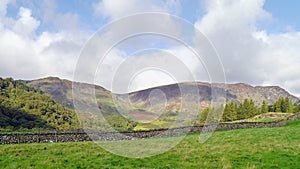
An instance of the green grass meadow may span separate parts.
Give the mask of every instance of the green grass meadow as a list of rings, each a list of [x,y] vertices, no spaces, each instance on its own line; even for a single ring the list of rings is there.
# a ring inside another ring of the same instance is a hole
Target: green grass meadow
[[[38,143],[26,144],[0,145],[0,168],[300,168],[300,120],[296,120],[283,127],[277,128],[253,129],[242,129],[227,131],[216,131],[211,138],[203,144],[198,143],[199,134],[195,134],[187,135],[183,141],[175,147],[164,153],[156,156],[140,159],[136,159],[123,157],[112,154],[102,149],[93,142],[61,143]],[[162,141],[166,138],[156,138]]]

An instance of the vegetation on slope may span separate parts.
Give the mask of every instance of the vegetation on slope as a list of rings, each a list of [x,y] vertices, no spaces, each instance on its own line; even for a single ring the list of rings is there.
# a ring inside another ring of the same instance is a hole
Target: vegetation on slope
[[[22,131],[30,129],[32,131],[38,131],[48,129],[54,129],[63,130],[77,128],[81,128],[75,112],[74,110],[60,104],[55,101],[48,95],[36,88],[31,87],[20,81],[16,81],[11,78],[4,79],[0,78],[0,131],[13,131],[15,130]],[[104,116],[108,123],[115,129],[119,131],[126,131],[133,130],[137,123],[128,120],[122,116],[117,114],[116,110],[113,111],[111,108],[104,105],[100,108],[110,112]],[[102,129],[99,120],[92,117],[83,117],[84,120],[88,121],[85,127],[89,128]]]
[[[1,79],[1,97],[0,110],[1,112],[0,127],[9,130],[16,130],[37,128],[48,129],[64,129],[79,128],[80,126],[75,114],[72,99],[72,81],[64,80],[52,77],[33,81],[15,81],[12,79]],[[148,96],[150,90],[142,91],[131,94],[134,104],[125,111],[129,112],[125,118],[118,111],[115,106],[110,92],[99,86],[95,86],[96,97],[100,109],[103,114],[106,121],[115,129],[119,131],[125,131],[147,129],[166,128],[171,127],[178,117],[179,113],[176,107],[178,100],[176,99],[171,100],[169,104],[173,106],[172,110],[167,110],[161,114],[156,114],[147,109],[147,107],[143,107],[144,101]],[[288,112],[300,110],[300,105],[293,107],[289,97],[284,98],[280,98],[272,105],[267,105],[266,100],[259,104],[255,104],[254,100],[246,99],[242,101],[236,101],[232,95],[232,101],[226,104],[223,116],[220,122],[227,122],[252,118],[257,115],[269,112]],[[96,129],[105,129],[102,124],[101,120],[89,114],[82,113],[79,118],[85,125],[84,127]],[[204,124],[209,113],[219,113],[217,109],[206,109],[199,114],[199,119],[196,123],[198,126]],[[170,98],[176,97],[171,90],[174,85],[170,85],[171,89],[167,86],[164,87]],[[209,122],[217,122],[213,115]],[[203,88],[203,90],[207,92],[205,96],[209,94],[209,89]],[[260,104],[262,107],[255,107]],[[175,93],[178,92],[174,87]],[[85,92],[83,87],[83,92]]]
[[[113,116],[121,120],[123,124],[128,124],[129,128],[127,125],[122,125],[118,127],[114,120],[108,122],[113,126],[123,130],[131,130],[133,125],[135,130],[165,128],[172,127],[180,113],[181,93],[177,83],[171,85],[161,86],[150,89],[129,93],[130,103],[124,103],[124,110],[122,113],[125,117],[121,116],[115,106],[115,101],[111,98],[114,94],[107,90],[99,86],[94,86],[97,102],[101,111],[105,118],[111,120]],[[225,122],[234,120],[251,118],[258,114],[269,111],[269,109],[273,107],[274,102],[279,99],[279,96],[288,97],[293,104],[298,99],[281,88],[272,86],[268,87],[254,87],[244,84],[237,84],[227,85],[227,90],[221,84],[220,86],[216,84],[218,90],[226,92],[227,99],[234,102],[233,108],[227,106],[222,122]],[[35,87],[50,95],[55,101],[73,109],[72,90],[72,81],[64,80],[54,77],[49,77],[47,78],[25,82],[30,86]],[[165,93],[168,103],[167,101],[165,112],[160,113],[156,112],[153,108],[161,106],[159,101],[155,105],[149,103],[149,95],[153,89],[158,89]],[[201,110],[208,106],[209,106],[211,97],[211,85],[207,83],[197,83],[199,90]],[[87,116],[79,118],[86,124],[90,126],[99,126],[99,121],[95,120],[95,118]],[[196,124],[202,124],[208,115],[204,113],[199,113],[199,117],[203,120]],[[191,84],[187,83],[183,83],[187,88]],[[255,106],[261,106],[264,102],[264,109]],[[89,93],[83,88],[81,92],[85,93]],[[87,88],[91,87],[91,84],[81,84],[89,86]],[[230,113],[226,113],[229,109]],[[139,123],[135,123],[134,121],[138,121]],[[86,100],[87,104],[90,102]],[[300,111],[300,104],[298,108]],[[234,114],[235,111],[237,115]]]
[[[50,129],[61,129],[78,128],[79,124],[76,118],[75,112],[57,103],[48,96],[44,94],[40,91],[26,85],[20,81],[15,81],[10,78],[4,79],[0,78],[0,127],[4,129],[11,130],[15,130],[24,128],[29,129],[37,128]]]

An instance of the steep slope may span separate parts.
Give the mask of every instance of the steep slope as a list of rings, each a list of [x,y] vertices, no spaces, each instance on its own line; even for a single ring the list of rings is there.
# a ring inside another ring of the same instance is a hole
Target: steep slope
[[[250,85],[242,83],[239,83],[235,84],[231,84],[227,85],[227,91],[232,94],[236,96],[237,96],[237,101],[241,101],[247,98],[249,98],[253,99],[256,104],[256,105],[260,105],[264,99],[267,103],[268,104],[272,104],[280,98],[278,97],[287,97],[293,102],[291,103],[296,103],[300,99],[295,96],[292,95],[282,88],[281,88],[277,86],[256,86],[254,87]]]
[[[78,114],[76,114],[72,107],[71,91],[69,90],[72,86],[70,81],[61,80],[57,78],[41,79],[37,86],[33,87],[28,85],[29,81],[16,81],[11,78],[4,79],[0,78],[0,130],[10,131],[28,129],[38,128],[38,130],[53,129],[65,130],[66,129],[81,128],[80,122],[84,122],[86,128],[101,129],[105,130],[108,129],[101,125],[101,121],[93,116],[82,116],[79,123],[77,118]],[[117,113],[116,109],[105,105],[100,108],[104,109],[106,121],[115,129],[125,131],[131,130],[136,126],[135,122],[130,121]],[[97,97],[104,98],[105,93],[97,92]],[[100,91],[103,88],[97,87]]]
[[[25,81],[29,86],[37,88],[50,95],[51,95],[54,100],[62,104],[67,107],[72,108],[74,108],[72,96],[72,82],[68,80],[60,79],[56,77],[47,77],[49,78],[45,78],[31,81]],[[103,99],[105,98],[109,98],[111,97],[111,93],[107,90],[99,86],[95,86],[95,88],[96,96]]]
[[[299,101],[298,97],[292,95],[283,89],[277,86],[258,86],[254,87],[250,85],[242,83],[238,83],[236,84],[227,84],[226,86],[223,84],[214,84],[214,90],[220,93],[225,93],[227,101],[233,100],[239,103],[240,102],[247,98],[253,99],[257,104],[261,104],[262,100],[266,100],[268,104],[273,104],[280,97],[289,97],[292,102],[295,103]],[[52,96],[54,100],[70,108],[73,108],[72,91],[72,82],[67,80],[63,80],[55,77],[50,77],[48,78],[40,79],[26,82],[29,86],[36,87]],[[131,103],[132,103],[139,107],[145,107],[149,106],[149,96],[152,90],[159,90],[164,93],[168,101],[175,104],[181,100],[181,93],[178,84],[171,84],[152,88],[139,91],[133,92],[129,94]],[[199,102],[210,102],[212,89],[211,84],[201,82],[197,82],[196,84],[199,90]],[[112,103],[112,96],[113,94],[109,91],[101,87],[96,85],[95,88],[96,97],[99,103]],[[187,88],[195,84],[187,83],[181,83],[180,85]],[[224,96],[220,94],[216,97]]]
[[[129,101],[124,101],[127,95],[112,94],[111,92],[99,86],[94,86],[98,105],[104,115],[109,119],[113,120],[112,116],[122,118],[124,114],[129,120],[129,124],[132,120],[143,124],[149,128],[169,127],[179,114],[182,98],[180,88],[178,84],[173,84],[169,85],[161,86],[148,89],[129,93]],[[216,98],[219,100],[233,101],[240,104],[245,98],[252,99],[255,101],[256,106],[260,106],[263,100],[266,100],[268,104],[273,104],[280,97],[288,97],[294,103],[300,100],[298,98],[290,94],[283,89],[275,86],[264,87],[260,86],[254,87],[247,84],[240,83],[236,84],[229,84],[225,86],[224,84],[213,84],[214,88],[209,83],[197,82],[199,100],[194,99],[190,99],[190,104],[196,103],[200,103],[200,108],[195,112],[199,112],[210,105],[212,89],[216,92]],[[35,87],[51,95],[54,100],[70,108],[74,108],[72,97],[72,82],[53,77],[41,79],[25,82],[30,86]],[[180,83],[180,86],[188,90],[191,88],[192,83]],[[121,116],[119,112],[115,106],[124,105]],[[85,121],[95,121],[94,117],[87,115]],[[161,95],[152,94],[153,91],[158,91],[164,95],[165,99],[162,99]],[[119,102],[116,104],[112,98],[113,96],[117,97]],[[165,106],[162,112],[157,112],[158,109]],[[83,84],[90,88],[91,84]],[[226,94],[226,98],[222,97],[224,92]],[[90,104],[88,100],[85,100],[86,104]],[[194,94],[187,96],[193,98]],[[83,93],[85,93],[83,88]]]
[[[76,115],[74,111],[56,102],[50,97],[39,90],[28,86],[23,83],[19,81],[15,81],[11,78],[5,79],[0,78],[0,127],[2,128],[15,130],[16,129],[26,128],[27,129],[37,128],[48,129],[60,129],[79,128],[79,123],[75,117]]]
[[[35,88],[39,89],[44,92],[48,94],[56,101],[69,108],[74,110],[74,107],[72,95],[72,81],[60,79],[56,77],[50,77],[31,81],[23,81],[28,85]],[[111,92],[101,87],[88,84],[80,83],[88,88],[91,87],[95,87],[95,92],[99,108],[103,114],[105,119],[114,129],[119,130],[132,130],[136,125],[136,123],[125,118],[119,114],[116,107],[114,106]],[[77,116],[80,116],[80,122],[85,125],[85,127],[97,129],[103,129],[107,130],[109,129],[103,126],[101,120],[94,115],[84,113],[86,112],[82,112],[77,114]],[[86,94],[89,92],[84,88],[80,91]],[[91,102],[88,100],[86,100],[86,104],[89,104]]]
[[[217,96],[215,97],[219,98],[224,96],[225,93],[226,97],[226,101],[234,101],[240,103],[245,99],[253,99],[257,106],[261,106],[260,105],[264,99],[268,104],[272,104],[280,98],[278,97],[288,97],[294,104],[300,100],[297,97],[292,95],[283,89],[277,86],[258,86],[254,87],[250,85],[242,83],[223,85],[225,84],[214,84],[212,85],[208,83],[199,82],[195,85],[197,85],[199,93],[198,94],[200,98],[199,99],[200,104],[205,103],[209,104],[211,100],[212,86],[214,87],[214,90]],[[166,95],[167,99],[171,102],[179,102],[181,97],[180,89],[177,84],[172,84],[170,85],[162,86],[144,90],[140,91],[134,92],[130,94],[132,102],[147,107],[150,101],[147,101],[148,97],[152,90],[157,89],[161,91]],[[182,83],[181,86],[187,86],[192,85],[191,83]]]
[[[79,128],[80,126],[75,114],[72,96],[72,82],[68,80],[63,80],[56,77],[47,78],[29,81],[15,81],[12,79],[0,79],[1,96],[0,99],[0,124],[2,128],[53,128],[60,129]],[[95,87],[96,98],[100,109],[102,112],[107,122],[117,130],[131,130],[138,124],[144,127],[149,128],[171,127],[174,121],[178,116],[180,112],[182,97],[180,86],[188,90],[192,90],[192,83],[180,83],[156,87],[135,92],[129,93],[129,102],[122,103],[127,95],[112,94],[111,92],[99,86],[95,86],[90,84],[83,84],[89,87]],[[219,100],[233,101],[239,103],[248,97],[254,100],[257,106],[265,99],[268,104],[272,104],[280,97],[289,97],[293,103],[299,103],[299,99],[281,88],[274,86],[259,86],[255,87],[242,83],[225,85],[223,84],[215,84],[213,89],[210,83],[197,82],[199,100],[195,99],[190,99],[188,104],[200,103],[199,109],[194,111],[199,112],[206,107],[210,105],[212,89],[217,93],[215,97]],[[85,123],[86,127],[102,129],[101,122],[97,117],[92,115],[83,113],[80,117],[81,122]],[[115,102],[111,97],[116,96],[119,103],[124,105],[122,114],[118,112]],[[162,99],[161,95],[152,94],[154,90],[163,94],[166,99]],[[193,98],[196,93],[192,93],[188,98]],[[165,108],[158,112],[157,110],[165,105]],[[226,93],[226,98],[223,97],[222,93]],[[88,93],[83,87],[83,93]],[[85,100],[87,105],[91,100]]]

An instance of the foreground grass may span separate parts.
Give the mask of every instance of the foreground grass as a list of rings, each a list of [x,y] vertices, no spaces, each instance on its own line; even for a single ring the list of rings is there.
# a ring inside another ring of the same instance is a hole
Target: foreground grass
[[[199,134],[188,135],[182,142],[168,152],[152,157],[141,159],[133,159],[118,156],[105,151],[92,142],[70,143],[44,143],[30,144],[8,145],[0,145],[0,168],[299,168],[300,164],[300,119],[283,127],[277,128],[255,129],[241,129],[229,131],[218,131],[206,142],[203,144],[198,143]],[[165,138],[160,138],[162,142]]]

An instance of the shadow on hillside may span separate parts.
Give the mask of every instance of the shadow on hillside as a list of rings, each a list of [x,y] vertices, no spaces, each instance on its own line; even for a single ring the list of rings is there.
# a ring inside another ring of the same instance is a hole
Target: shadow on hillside
[[[11,129],[9,130],[28,129],[39,128],[48,129],[52,129],[54,128],[49,125],[39,117],[37,115],[29,114],[27,112],[10,108],[7,108],[1,105],[0,106],[0,128]]]

